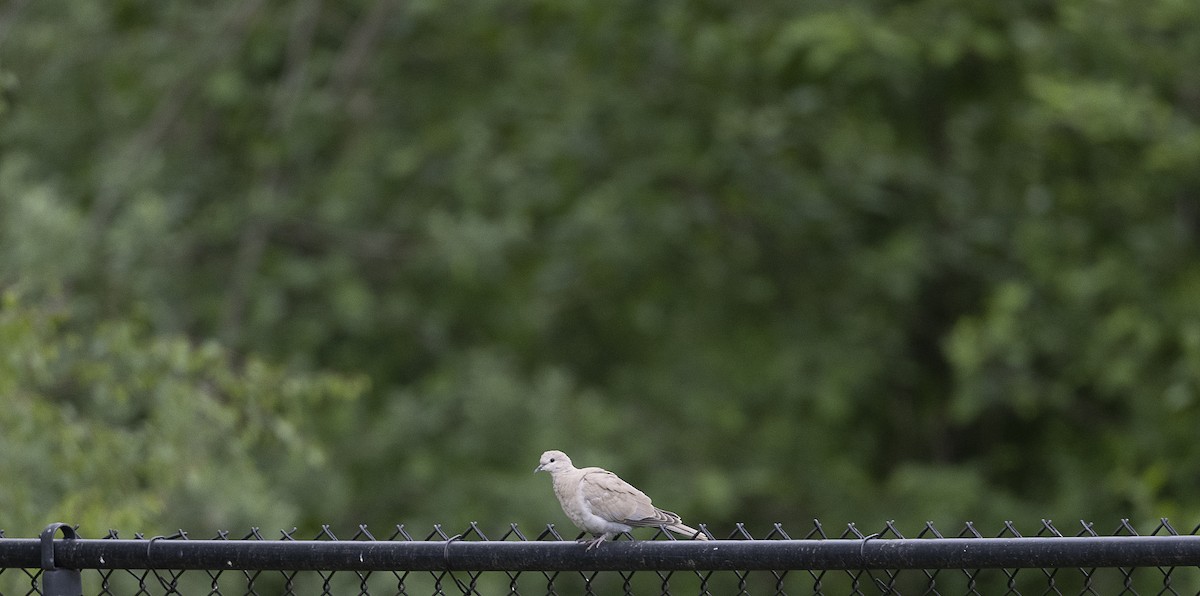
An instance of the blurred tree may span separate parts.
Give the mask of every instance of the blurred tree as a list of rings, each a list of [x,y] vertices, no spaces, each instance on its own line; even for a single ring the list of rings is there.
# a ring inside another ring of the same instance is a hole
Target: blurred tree
[[[353,399],[364,390],[363,382],[326,375],[299,374],[252,359],[235,366],[227,353],[211,341],[197,346],[182,338],[150,337],[137,323],[82,321],[57,304],[34,306],[9,289],[0,308],[0,394],[5,398],[0,413],[1,476],[6,479],[0,491],[5,529],[15,536],[35,536],[49,521],[65,520],[82,525],[87,535],[102,535],[107,528],[186,528],[202,535],[215,535],[218,530],[264,524],[284,529],[345,502],[341,473],[318,438],[340,426]]]
[[[331,369],[372,378],[372,391],[345,411],[355,432],[317,432],[346,474],[340,522],[558,521],[547,487],[525,473],[543,448],[560,447],[582,462],[612,467],[692,518],[724,526],[733,521],[1007,518],[1200,515],[1185,496],[1198,489],[1200,457],[1187,426],[1200,386],[1200,263],[1196,251],[1200,220],[1200,6],[1193,2],[1011,2],[973,5],[939,0],[819,3],[637,2],[261,2],[204,4],[129,1],[103,6],[26,3],[8,12],[0,49],[19,86],[0,126],[0,280],[55,299],[80,322],[121,321],[169,338],[181,334],[300,369]],[[652,479],[647,466],[665,456],[678,465]]]

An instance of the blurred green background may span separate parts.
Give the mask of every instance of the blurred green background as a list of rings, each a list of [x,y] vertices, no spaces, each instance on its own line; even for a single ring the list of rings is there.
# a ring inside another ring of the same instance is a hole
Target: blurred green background
[[[1200,356],[1200,2],[1180,0],[730,2],[323,0],[9,2],[0,4],[0,528],[28,537],[53,520],[80,523],[85,537],[113,528],[154,533],[289,528],[350,534],[363,522],[383,537],[399,522],[420,538],[440,522],[452,534],[474,521],[494,535],[516,522],[533,535],[548,521],[569,529],[544,476],[529,473],[545,448],[615,470],[667,507],[726,536],[738,521],[763,534],[777,521],[802,536],[813,520],[872,531],[889,519],[915,534],[926,520],[999,532],[1006,518],[1032,534],[1046,517],[1065,527],[1087,518],[1103,530],[1168,515],[1185,531],[1200,520],[1200,442],[1196,441]]]

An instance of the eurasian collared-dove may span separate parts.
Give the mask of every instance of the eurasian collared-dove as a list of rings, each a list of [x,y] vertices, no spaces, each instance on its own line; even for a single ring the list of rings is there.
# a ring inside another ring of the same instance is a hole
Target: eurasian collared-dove
[[[682,523],[679,515],[655,507],[649,497],[611,472],[597,467],[575,468],[569,457],[560,451],[552,450],[543,453],[534,472],[547,471],[552,475],[554,491],[567,517],[581,529],[598,537],[588,542],[588,550],[620,533],[629,531],[634,527],[660,527],[678,534],[702,540],[708,539],[704,534]]]

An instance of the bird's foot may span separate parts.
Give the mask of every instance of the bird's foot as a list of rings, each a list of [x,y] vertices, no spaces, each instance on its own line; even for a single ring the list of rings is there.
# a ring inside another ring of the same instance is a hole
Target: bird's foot
[[[585,543],[588,545],[585,552],[597,547],[603,542],[605,541],[605,535],[601,535],[592,539],[582,538],[576,541],[580,543]]]

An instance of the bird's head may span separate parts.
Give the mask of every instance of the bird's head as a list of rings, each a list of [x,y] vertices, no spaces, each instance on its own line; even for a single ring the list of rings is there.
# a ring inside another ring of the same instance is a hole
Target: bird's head
[[[568,470],[572,468],[572,464],[570,459],[565,453],[555,450],[550,450],[542,453],[538,465],[533,472],[546,471],[553,475],[559,472]]]

